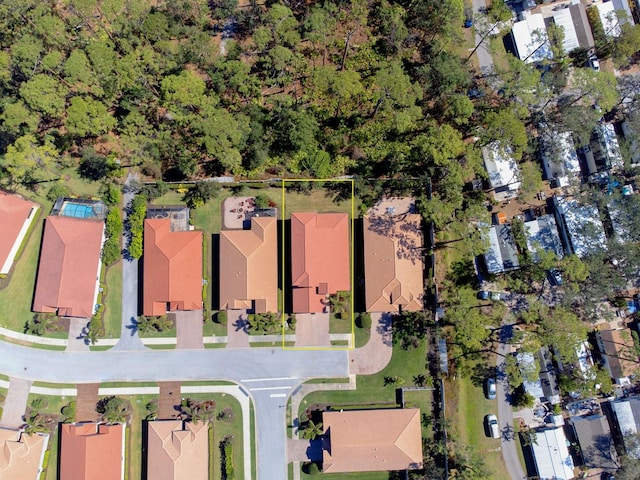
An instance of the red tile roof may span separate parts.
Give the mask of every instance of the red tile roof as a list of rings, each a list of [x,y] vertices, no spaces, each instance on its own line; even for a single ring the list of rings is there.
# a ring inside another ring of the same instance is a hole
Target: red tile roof
[[[326,295],[350,290],[349,221],[347,214],[336,213],[295,212],[291,214],[291,257],[292,279],[292,305],[294,313],[317,313],[325,311]]]
[[[79,219],[59,216],[49,216],[45,222],[33,308],[34,312],[58,312],[59,316],[82,317],[91,317],[95,307],[94,302],[101,261],[101,249],[103,237],[104,225],[103,221]]]
[[[420,415],[420,409],[378,409],[374,410],[327,412],[322,412],[324,434],[328,437],[328,444],[323,451],[323,473],[403,470],[421,468],[423,460]]]
[[[202,293],[202,273],[203,269],[202,256],[202,231],[170,231],[170,219],[147,219],[144,226],[143,287],[143,315],[157,316],[166,314],[167,310],[199,310],[203,308]]]
[[[21,242],[20,241],[34,217],[35,213],[39,206],[35,203],[25,200],[18,196],[0,192],[0,225],[2,229],[2,233],[0,236],[0,273],[4,274],[8,273],[12,265],[13,261]]]
[[[278,291],[277,284],[278,278],[277,249],[277,220],[273,217],[254,217],[251,221],[251,230],[224,230],[220,232],[220,309],[253,309],[255,313],[278,312]]]
[[[89,423],[82,424],[62,424],[60,428],[61,439],[60,444],[61,448],[60,459],[60,478],[66,480],[122,480],[124,465],[124,428],[122,424],[112,425]]]

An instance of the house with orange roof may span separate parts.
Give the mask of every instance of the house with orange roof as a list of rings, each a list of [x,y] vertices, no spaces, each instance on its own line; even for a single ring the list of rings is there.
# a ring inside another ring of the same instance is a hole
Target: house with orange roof
[[[640,371],[640,359],[637,352],[640,346],[636,346],[630,329],[617,329],[613,330],[603,330],[596,332],[596,341],[605,367],[610,373],[612,378],[620,385],[631,385],[630,376],[637,375]]]
[[[374,312],[420,311],[423,307],[423,266],[422,253],[423,241],[420,215],[407,213],[402,215],[368,216],[364,218],[364,236],[365,290],[366,312]]]
[[[179,420],[162,420],[147,422],[147,479],[152,480],[209,480],[209,430],[207,424],[203,422],[196,423]]]
[[[125,425],[121,424],[116,424],[92,423],[68,424],[60,424],[59,478],[66,480],[124,480],[124,473],[125,457],[124,453]]]
[[[152,316],[158,316],[165,315],[168,311],[187,310],[201,310],[203,306],[202,291],[203,279],[202,244],[203,240],[202,232],[189,230],[185,231],[175,231],[171,229],[171,220],[167,218],[147,218],[144,224],[143,288],[143,315]]]
[[[423,463],[420,409],[376,409],[373,410],[323,412],[322,417],[324,431],[323,462],[323,473],[329,473],[408,470],[420,469]]]
[[[36,312],[57,312],[59,316],[89,318],[94,314],[99,288],[99,281],[101,265],[101,251],[104,240],[104,222],[100,220],[84,219],[51,215],[45,221],[35,292],[32,310]]]
[[[278,312],[277,267],[277,222],[275,217],[252,217],[250,230],[221,230],[220,238],[220,309],[236,309],[247,310],[255,313]]]
[[[38,480],[42,471],[42,467],[44,456],[49,439],[49,435],[39,434],[29,435],[20,431],[0,428],[0,450],[2,453],[0,456],[0,480],[12,480],[16,479],[25,480]]]
[[[35,203],[25,200],[19,196],[9,194],[4,192],[0,192],[0,224],[2,227],[2,235],[0,235],[0,274],[4,275],[8,274],[13,264],[16,255],[25,238],[30,226],[35,218],[39,205]]]
[[[344,213],[295,212],[291,214],[291,244],[292,312],[297,313],[319,313],[328,311],[327,296],[342,291],[350,291],[349,217]]]

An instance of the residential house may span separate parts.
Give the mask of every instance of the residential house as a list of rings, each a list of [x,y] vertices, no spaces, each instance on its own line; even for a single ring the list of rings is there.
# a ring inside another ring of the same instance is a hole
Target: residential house
[[[516,354],[517,363],[523,379],[523,385],[524,391],[535,399],[544,399],[545,395],[539,375],[540,367],[537,356],[530,352],[520,352]]]
[[[49,439],[49,434],[40,434],[28,435],[22,431],[0,428],[0,451],[2,451],[2,455],[0,455],[0,480],[39,480],[42,472],[43,461]]]
[[[423,460],[422,447],[420,409],[382,409],[353,411],[323,412],[322,417],[324,431],[323,466],[323,473],[338,473],[401,470],[412,470],[421,468]]]
[[[545,59],[551,59],[553,56],[550,45],[543,16],[540,13],[532,14],[528,11],[524,11],[522,20],[514,23],[511,33],[511,38],[515,49],[515,53],[518,58],[526,63],[532,63],[539,62]]]
[[[581,458],[583,465],[589,468],[596,468],[605,470],[614,471],[619,467],[617,460],[617,456],[608,422],[605,416],[598,414],[586,416],[576,416],[568,419],[568,423],[573,429],[574,436],[578,441],[580,448],[578,456]]]
[[[560,393],[555,369],[553,365],[551,352],[548,347],[544,346],[534,353],[528,352],[520,352],[516,354],[517,363],[524,380],[522,386],[525,392],[532,396],[533,398],[542,402],[548,402],[554,405],[561,403]]]
[[[546,428],[536,430],[530,434],[531,438],[530,447],[532,451],[536,469],[537,476],[542,480],[570,480],[574,478],[574,467],[573,460],[568,450],[568,443],[562,427]]]
[[[38,204],[25,200],[19,196],[10,194],[0,191],[0,224],[2,227],[2,235],[0,235],[0,275],[5,275],[9,273],[19,249],[22,244],[39,208]]]
[[[583,48],[588,50],[594,47],[595,44],[592,32],[588,19],[585,6],[578,0],[572,0],[571,4],[565,4],[566,7],[553,12],[553,20],[556,25],[562,28],[564,33],[563,44],[563,51],[567,54],[577,48]]]
[[[639,361],[635,343],[629,328],[624,329],[608,330],[601,330],[596,333],[596,341],[604,363],[605,368],[609,371],[612,378],[620,385],[631,385],[630,376],[635,376],[639,370]]]
[[[327,297],[340,291],[350,291],[350,263],[349,218],[345,213],[292,212],[291,217],[291,262],[292,284],[292,312],[297,313],[319,313],[328,311]]]
[[[482,149],[483,158],[488,175],[490,188],[493,190],[494,198],[498,201],[502,201],[517,197],[518,191],[521,185],[520,175],[520,171],[515,160],[512,156],[512,150],[510,146],[504,145],[499,141],[494,141]]]
[[[488,232],[489,240],[489,250],[484,256],[486,266],[489,274],[496,274],[520,268],[517,247],[514,240],[511,229],[511,224],[499,224],[491,227]]]
[[[625,185],[622,190],[624,194],[619,198],[614,198],[607,202],[606,209],[612,230],[613,236],[618,242],[623,243],[633,242],[638,235],[637,222],[637,213],[632,202],[634,199],[628,198],[633,194],[632,185]]]
[[[545,178],[551,182],[552,187],[567,187],[571,185],[572,181],[579,180],[581,172],[580,165],[575,146],[570,132],[557,132],[545,125],[541,125],[540,150],[544,173]]]
[[[168,311],[193,310],[199,310],[203,309],[202,291],[203,287],[202,274],[203,268],[202,231],[188,231],[172,230],[172,220],[168,218],[147,218],[144,223],[143,290],[143,315],[152,316],[158,316],[165,315]]]
[[[193,423],[180,420],[147,421],[147,480],[209,480],[209,429],[206,422]]]
[[[592,205],[579,204],[577,200],[559,196],[553,196],[553,202],[555,209],[555,216],[564,249],[567,254],[575,254],[581,258],[587,255],[606,248],[606,238],[603,225],[600,219],[597,207]]]
[[[238,309],[250,311],[255,313],[278,312],[278,300],[277,221],[275,217],[259,217],[255,216],[250,220],[251,230],[221,230],[220,238],[220,309]]]
[[[59,478],[66,480],[124,480],[124,473],[125,458],[124,451],[125,425],[121,424],[108,425],[101,423],[82,423],[78,424],[60,424]]]
[[[590,147],[593,154],[596,165],[599,166],[599,170],[621,170],[624,166],[624,160],[621,154],[620,148],[616,133],[613,124],[600,122],[596,127],[590,140]]]
[[[637,435],[640,431],[640,397],[628,397],[610,402],[606,405],[611,408],[605,411],[610,415],[611,424],[615,434],[615,438],[620,441],[626,452],[630,456],[634,458],[640,458],[640,447],[637,440]]]
[[[555,219],[552,215],[544,215],[532,220],[524,223],[524,228],[526,236],[528,250],[534,261],[538,261],[538,252],[540,249],[554,253],[558,259],[562,258],[564,254]]]
[[[368,216],[364,218],[364,247],[366,312],[422,311],[423,306],[423,241],[420,215],[408,213],[400,215]]]
[[[620,36],[622,32],[620,26],[624,23],[634,24],[634,22],[631,10],[627,0],[620,0],[604,1],[604,0],[593,4],[597,10],[606,36],[617,38]]]
[[[552,355],[548,347],[543,346],[537,352],[540,369],[540,374],[539,376],[542,389],[544,396],[541,400],[546,401],[554,405],[559,404],[561,401],[559,386],[556,373],[556,370],[553,364]]]
[[[63,216],[49,216],[45,221],[34,299],[32,308],[34,312],[57,312],[59,316],[89,318],[94,314],[99,290],[99,281],[101,265],[101,251],[104,240],[104,222],[100,220],[75,218]]]

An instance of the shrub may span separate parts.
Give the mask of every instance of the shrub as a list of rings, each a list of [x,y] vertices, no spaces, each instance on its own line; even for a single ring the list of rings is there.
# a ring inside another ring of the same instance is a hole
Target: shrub
[[[267,208],[270,206],[270,200],[268,196],[264,194],[261,193],[255,196],[255,207],[258,208],[262,209]]]
[[[222,478],[226,480],[232,480],[235,478],[233,460],[233,442],[232,444],[233,437],[226,436],[220,444],[220,447],[223,460],[222,465]]]
[[[371,322],[371,317],[369,313],[360,313],[358,316],[356,321],[356,325],[358,328],[367,329],[371,328],[372,320]]]
[[[186,193],[183,198],[186,204],[191,208],[197,208],[202,206],[219,193],[221,187],[218,183],[201,181],[203,182],[198,182],[190,189]]]
[[[59,197],[69,197],[70,193],[69,189],[64,185],[60,183],[54,183],[49,189],[46,195],[47,199],[53,202]]]
[[[99,191],[105,204],[111,206],[119,205],[121,200],[121,193],[120,189],[118,185],[111,182],[104,182]]]
[[[105,235],[107,238],[103,247],[102,257],[105,265],[109,266],[118,261],[120,254],[120,238],[123,226],[120,210],[117,208],[111,208],[108,213],[106,218]]]
[[[223,326],[227,326],[227,312],[224,310],[220,310],[222,311],[218,311],[215,315],[215,322]]]
[[[146,205],[147,199],[145,195],[138,194],[133,199],[131,206],[131,210],[128,218],[128,222],[131,236],[129,246],[129,255],[135,259],[139,259],[143,253],[143,240],[144,222],[146,215]]]

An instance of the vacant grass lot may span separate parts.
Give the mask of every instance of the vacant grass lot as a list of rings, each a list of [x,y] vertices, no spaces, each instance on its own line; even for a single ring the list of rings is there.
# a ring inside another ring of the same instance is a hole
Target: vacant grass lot
[[[492,472],[492,479],[498,480],[509,478],[500,448],[500,439],[493,439],[486,436],[483,421],[485,415],[492,413],[497,414],[497,400],[486,400],[481,386],[475,386],[470,378],[459,378],[451,382],[446,382],[447,408],[446,414],[450,422],[450,427],[448,431],[451,440],[458,446],[469,445],[475,449],[483,459],[487,467],[487,471]]]

